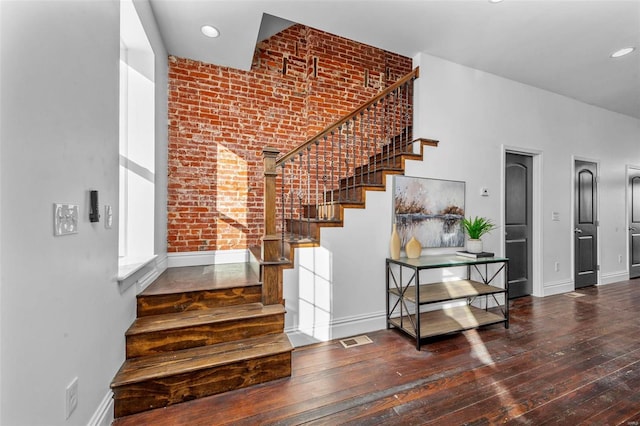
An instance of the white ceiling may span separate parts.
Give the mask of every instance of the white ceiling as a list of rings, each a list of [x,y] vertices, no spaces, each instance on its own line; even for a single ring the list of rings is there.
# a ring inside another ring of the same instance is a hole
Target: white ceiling
[[[487,0],[182,0],[150,0],[169,54],[234,68],[249,69],[264,13],[411,57],[422,52],[570,97],[594,105],[640,119],[640,0],[535,0],[507,0],[493,5]],[[205,24],[216,26],[222,34],[218,39],[209,39],[200,34],[200,27]],[[626,57],[612,59],[608,56],[616,49],[635,45],[636,51]]]

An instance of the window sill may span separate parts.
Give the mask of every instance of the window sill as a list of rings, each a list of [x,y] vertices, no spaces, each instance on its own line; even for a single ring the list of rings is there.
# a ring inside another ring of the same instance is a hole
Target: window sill
[[[130,258],[124,257],[119,259],[118,270],[118,275],[117,279],[119,284],[122,288],[122,290],[126,290],[132,285],[137,283],[143,285],[145,288],[148,283],[145,283],[152,275],[157,274],[155,265],[154,263],[157,258],[157,255],[150,255],[152,256],[144,257]]]

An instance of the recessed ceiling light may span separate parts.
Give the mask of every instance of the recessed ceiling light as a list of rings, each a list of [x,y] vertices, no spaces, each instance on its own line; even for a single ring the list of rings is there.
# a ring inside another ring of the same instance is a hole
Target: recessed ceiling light
[[[499,3],[503,1],[504,0],[489,0],[490,3],[495,3],[493,4],[498,3]]]
[[[213,38],[219,37],[220,33],[218,29],[212,26],[208,25],[205,25],[201,27],[201,31],[205,36]]]
[[[618,58],[629,54],[635,50],[635,48],[633,47],[625,47],[627,48],[623,48],[611,54],[611,58]]]

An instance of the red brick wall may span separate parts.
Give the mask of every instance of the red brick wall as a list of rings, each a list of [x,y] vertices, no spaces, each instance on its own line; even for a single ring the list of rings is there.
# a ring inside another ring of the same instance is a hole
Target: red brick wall
[[[242,71],[175,57],[169,57],[169,134],[168,251],[173,252],[237,249],[259,244],[263,232],[262,197],[263,178],[262,149],[266,146],[276,147],[284,154],[342,116],[357,108],[384,88],[411,71],[411,59],[296,24],[257,46],[251,71]],[[365,87],[365,72],[368,72],[368,83]]]

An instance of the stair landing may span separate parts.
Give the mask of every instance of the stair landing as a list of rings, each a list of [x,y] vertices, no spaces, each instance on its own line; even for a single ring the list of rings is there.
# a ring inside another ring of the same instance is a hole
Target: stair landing
[[[262,301],[262,289],[256,269],[249,263],[209,265],[169,268],[152,284],[137,297],[137,314],[138,318],[145,316],[175,313],[190,310],[195,310],[251,303],[257,303]]]
[[[233,263],[231,264],[224,264],[182,267],[169,268],[152,284],[144,290],[141,294],[145,296],[160,295],[184,292],[231,288],[236,287],[255,285],[259,283],[259,278],[256,272],[250,263]]]

